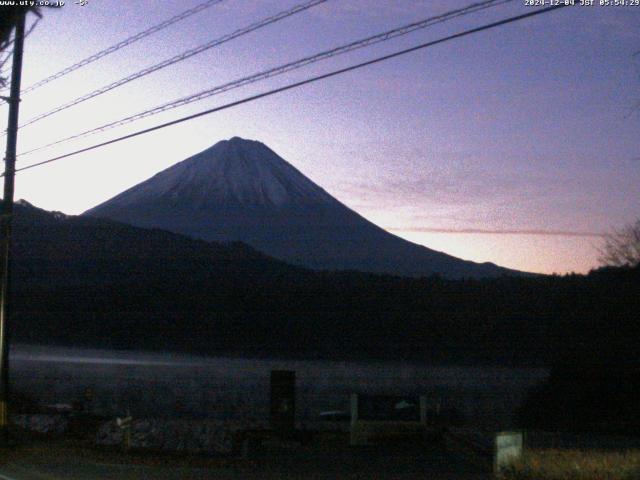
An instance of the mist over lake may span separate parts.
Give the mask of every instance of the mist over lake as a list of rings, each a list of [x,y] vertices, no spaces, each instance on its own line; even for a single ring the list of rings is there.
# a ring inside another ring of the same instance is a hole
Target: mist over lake
[[[96,414],[108,416],[123,416],[128,409],[134,417],[171,417],[267,420],[269,412],[269,375],[271,370],[295,370],[297,386],[297,421],[302,426],[312,426],[321,412],[331,410],[348,411],[350,393],[393,394],[425,394],[432,405],[439,403],[443,409],[455,409],[466,424],[494,429],[513,427],[517,410],[529,388],[548,378],[548,370],[539,368],[434,366],[391,362],[351,362],[217,358],[127,351],[89,350],[18,345],[12,348],[11,360],[13,390],[42,404],[71,403],[84,398],[87,388],[94,394],[89,407]]]

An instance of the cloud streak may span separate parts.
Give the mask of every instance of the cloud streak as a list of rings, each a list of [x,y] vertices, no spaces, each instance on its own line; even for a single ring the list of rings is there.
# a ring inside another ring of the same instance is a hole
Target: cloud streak
[[[472,228],[461,228],[457,229],[453,228],[417,227],[386,227],[385,229],[391,231],[434,233],[463,234],[483,234],[506,235],[528,235],[551,236],[582,237],[597,237],[601,238],[606,236],[606,234],[599,232],[576,231],[566,230],[523,229],[494,229]]]

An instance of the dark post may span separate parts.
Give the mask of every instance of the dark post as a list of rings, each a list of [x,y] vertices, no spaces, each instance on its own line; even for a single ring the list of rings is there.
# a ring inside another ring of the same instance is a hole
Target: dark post
[[[275,370],[271,372],[271,395],[270,424],[272,432],[282,437],[291,436],[295,429],[295,371],[285,371]]]
[[[7,131],[7,137],[4,180],[4,191],[0,221],[2,225],[0,255],[0,435],[6,439],[8,431],[9,370],[9,333],[8,314],[9,294],[11,239],[11,234],[14,194],[14,185],[20,94],[20,90],[25,21],[26,14],[22,14],[18,19],[15,26],[14,43],[10,96],[7,100],[9,104],[9,113]]]

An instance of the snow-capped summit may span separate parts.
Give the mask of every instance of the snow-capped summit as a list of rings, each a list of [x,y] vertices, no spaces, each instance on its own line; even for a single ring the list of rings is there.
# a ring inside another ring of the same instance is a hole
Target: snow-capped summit
[[[109,201],[110,207],[126,207],[142,203],[159,201],[173,203],[177,202],[195,209],[214,208],[223,205],[279,206],[309,203],[330,203],[335,201],[332,197],[262,143],[236,137],[221,142],[163,171],[146,181],[126,191]]]
[[[104,217],[142,227],[163,229],[210,241],[242,241],[276,258],[315,269],[342,270],[346,269],[414,276],[437,274],[449,277],[464,277],[495,276],[509,271],[491,264],[479,264],[459,259],[409,242],[384,231],[341,203],[262,143],[233,137],[172,166],[85,213],[91,216]]]

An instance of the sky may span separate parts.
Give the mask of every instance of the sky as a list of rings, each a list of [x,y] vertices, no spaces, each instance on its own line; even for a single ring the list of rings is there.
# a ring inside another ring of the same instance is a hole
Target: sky
[[[405,239],[466,259],[541,273],[584,273],[597,266],[601,234],[619,229],[640,217],[640,88],[640,20],[640,7],[575,6],[428,48],[355,71],[20,173],[16,177],[16,196],[45,209],[76,215],[223,139],[237,136],[261,141],[342,202],[380,226]],[[352,41],[468,5],[474,0],[329,0],[324,3],[154,73],[19,130],[19,153],[184,96]],[[194,47],[297,5],[304,0],[226,0],[27,94],[21,101],[21,123],[86,93]],[[46,9],[26,40],[22,83],[25,88],[49,75],[202,2],[197,0],[88,0],[85,5],[69,0],[59,10]],[[18,157],[19,167],[241,98],[514,15],[533,11],[523,0],[516,0],[185,106],[100,134]]]

